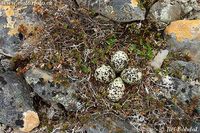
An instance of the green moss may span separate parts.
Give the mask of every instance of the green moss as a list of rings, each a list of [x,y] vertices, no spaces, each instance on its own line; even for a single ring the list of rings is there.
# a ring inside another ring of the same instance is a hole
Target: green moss
[[[91,68],[85,65],[81,65],[81,71],[85,73],[86,73],[86,74],[91,72]]]

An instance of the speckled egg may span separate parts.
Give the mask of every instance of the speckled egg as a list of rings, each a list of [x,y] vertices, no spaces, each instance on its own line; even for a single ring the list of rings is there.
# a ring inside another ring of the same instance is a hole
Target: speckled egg
[[[124,82],[128,84],[134,84],[141,80],[142,78],[142,74],[138,69],[134,68],[127,68],[129,69],[124,69],[121,74],[121,77]]]
[[[113,68],[116,72],[120,72],[125,69],[125,68],[128,64],[129,59],[127,54],[123,51],[117,51],[111,58],[111,64]]]
[[[114,71],[111,67],[106,65],[102,65],[101,67],[97,68],[94,75],[96,80],[101,82],[104,83],[108,83],[112,81],[116,76]]]
[[[114,102],[116,102],[120,100],[123,96],[124,94],[125,86],[121,78],[119,77],[117,78],[112,82],[109,84],[108,93],[108,98]]]

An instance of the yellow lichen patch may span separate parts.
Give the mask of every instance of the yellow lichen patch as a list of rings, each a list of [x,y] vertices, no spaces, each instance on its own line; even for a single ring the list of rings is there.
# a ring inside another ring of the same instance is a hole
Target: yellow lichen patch
[[[33,111],[29,111],[31,110],[28,111],[23,113],[23,117],[25,117],[23,119],[24,123],[23,128],[21,128],[19,129],[23,132],[29,132],[35,128],[35,127],[39,126],[40,121],[37,113]]]
[[[14,14],[14,8],[16,8],[12,5],[8,5],[4,6],[5,5],[0,5],[0,9],[1,9],[5,10],[6,16],[9,17],[13,16]]]
[[[12,15],[13,17],[15,15],[15,11],[14,10],[15,6],[13,5],[0,5],[0,9],[3,9],[5,11],[7,22],[7,26],[5,27],[9,28],[13,28],[15,23],[12,19]]]
[[[178,20],[180,21],[175,21],[170,24],[165,30],[165,34],[168,35],[175,35],[175,36],[177,40],[177,41],[182,42],[187,39],[190,40],[200,40],[200,20]]]
[[[138,0],[131,0],[131,3],[133,7],[137,7],[138,5]]]
[[[33,72],[32,73],[37,75],[41,75],[41,76],[44,81],[45,82],[49,81],[53,81],[52,75],[51,77],[49,74],[47,74],[44,72],[38,69],[34,69],[32,70]]]

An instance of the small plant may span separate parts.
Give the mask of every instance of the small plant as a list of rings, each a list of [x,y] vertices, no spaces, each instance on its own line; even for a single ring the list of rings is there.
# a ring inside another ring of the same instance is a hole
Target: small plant
[[[132,53],[137,53],[135,54],[141,57],[144,57],[145,59],[150,60],[152,59],[154,55],[153,52],[153,47],[148,43],[144,43],[143,40],[140,40],[140,44],[141,48],[135,44],[130,44],[129,48],[128,49],[129,52]]]

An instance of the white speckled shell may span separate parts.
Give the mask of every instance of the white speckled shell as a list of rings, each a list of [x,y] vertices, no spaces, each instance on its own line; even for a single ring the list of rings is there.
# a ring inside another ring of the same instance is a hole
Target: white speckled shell
[[[121,74],[121,77],[124,82],[128,84],[132,84],[136,83],[142,79],[142,74],[138,69],[134,68],[127,68],[129,69],[124,69]]]
[[[110,66],[102,65],[101,67],[97,68],[94,75],[96,80],[101,82],[104,83],[108,83],[112,81],[116,76],[114,71]]]
[[[117,51],[111,58],[111,64],[113,68],[116,72],[121,72],[124,68],[125,70],[125,68],[128,64],[129,59],[127,54],[125,52],[121,51]]]
[[[112,82],[109,84],[108,93],[108,98],[113,101],[116,102],[120,100],[123,96],[124,94],[125,86],[121,78],[119,77],[117,78]]]

